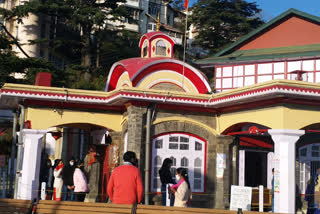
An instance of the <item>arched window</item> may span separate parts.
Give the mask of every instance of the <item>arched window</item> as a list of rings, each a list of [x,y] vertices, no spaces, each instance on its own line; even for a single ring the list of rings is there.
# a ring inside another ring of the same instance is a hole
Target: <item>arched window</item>
[[[166,56],[166,44],[163,40],[159,40],[158,42],[157,40],[156,47],[156,55]]]
[[[156,156],[154,159],[153,170],[153,178],[154,176],[153,183],[153,187],[156,189],[160,187],[160,180],[159,171],[161,167],[162,164],[162,160],[160,156]]]
[[[181,167],[188,167],[188,159],[185,157],[184,156],[181,160]]]
[[[172,176],[174,179],[176,172],[176,164],[177,166],[176,161],[176,157],[175,159],[172,155],[170,158],[171,159],[173,163],[172,162],[172,166],[170,170]]]
[[[159,163],[161,157],[161,165],[165,158],[170,158],[173,163],[170,171],[173,178],[175,177],[176,169],[182,167],[188,170],[189,179],[192,192],[205,192],[204,187],[205,171],[206,163],[204,162],[205,158],[205,141],[201,139],[190,134],[184,133],[168,133],[155,138],[153,140],[152,153],[152,159],[151,186],[151,192],[160,192],[160,178],[158,172],[161,166]]]
[[[196,158],[194,162],[194,189],[201,189],[201,175],[202,173],[201,174],[202,166],[201,168],[202,162],[200,158]]]

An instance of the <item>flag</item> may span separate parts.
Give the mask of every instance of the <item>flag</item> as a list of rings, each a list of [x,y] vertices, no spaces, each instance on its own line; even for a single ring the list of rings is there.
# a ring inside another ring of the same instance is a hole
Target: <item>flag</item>
[[[187,10],[188,7],[188,4],[189,0],[185,0],[184,6]]]

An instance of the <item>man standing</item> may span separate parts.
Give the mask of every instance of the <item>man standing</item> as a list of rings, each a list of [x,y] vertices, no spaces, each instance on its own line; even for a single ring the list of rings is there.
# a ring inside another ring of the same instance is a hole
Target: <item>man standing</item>
[[[143,187],[141,175],[139,170],[136,166],[137,162],[136,153],[129,151],[123,155],[124,164],[116,168],[115,169],[112,174],[107,188],[107,192],[112,203],[119,204],[130,204],[141,203],[143,195]]]

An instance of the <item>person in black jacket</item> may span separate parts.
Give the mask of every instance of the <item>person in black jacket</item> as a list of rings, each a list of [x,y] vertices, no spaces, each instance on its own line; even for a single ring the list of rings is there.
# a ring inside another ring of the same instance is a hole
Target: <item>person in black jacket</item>
[[[45,199],[47,200],[51,200],[52,196],[53,184],[53,178],[54,180],[53,174],[53,170],[52,163],[50,159],[46,158],[45,161],[42,162],[42,164],[40,172],[40,189],[43,181],[44,182],[46,183],[46,190]]]
[[[72,157],[66,165],[63,170],[62,179],[63,179],[62,198],[63,201],[74,201],[74,189],[73,176],[75,169],[75,159]]]
[[[170,169],[173,163],[171,159],[170,158],[166,158],[163,162],[162,166],[159,171],[160,178],[161,182],[161,189],[162,201],[162,205],[166,206],[166,190],[167,192],[166,185],[169,184],[175,184],[175,182],[172,177],[172,175],[170,171]],[[173,206],[174,198],[173,194],[172,196],[171,194],[170,205],[171,206]]]

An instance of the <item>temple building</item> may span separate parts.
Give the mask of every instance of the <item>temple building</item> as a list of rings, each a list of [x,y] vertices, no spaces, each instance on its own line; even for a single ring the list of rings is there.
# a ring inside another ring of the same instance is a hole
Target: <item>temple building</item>
[[[196,62],[202,67],[215,73],[215,85],[212,91],[206,76],[199,69],[173,58],[174,39],[161,32],[151,32],[142,36],[140,43],[141,55],[136,58],[122,60],[112,65],[104,91],[91,91],[50,87],[50,81],[43,82],[40,75],[36,85],[5,84],[1,90],[0,104],[2,108],[19,110],[23,128],[19,134],[23,149],[18,149],[18,155],[21,155],[21,170],[16,198],[29,199],[37,196],[38,182],[41,160],[46,154],[51,159],[85,158],[89,147],[95,144],[99,157],[96,162],[101,166],[96,197],[92,196],[88,201],[105,202],[107,196],[105,190],[110,173],[122,160],[122,156],[125,151],[135,151],[138,157],[141,173],[145,182],[145,203],[153,203],[151,198],[160,193],[160,181],[158,171],[164,159],[169,158],[173,159],[172,175],[178,167],[187,167],[193,196],[190,206],[227,209],[229,206],[230,186],[235,185],[255,187],[262,185],[270,189],[272,176],[271,171],[275,167],[275,211],[279,213],[295,213],[295,203],[299,195],[304,193],[307,184],[320,166],[320,110],[320,75],[320,18],[296,10],[290,9],[216,55]]]

